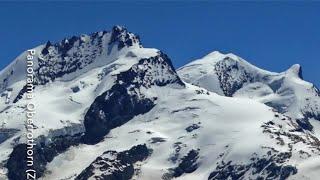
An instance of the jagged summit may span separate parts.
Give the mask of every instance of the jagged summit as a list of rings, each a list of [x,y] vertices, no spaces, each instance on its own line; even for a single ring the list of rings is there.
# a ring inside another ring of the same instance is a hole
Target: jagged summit
[[[66,38],[56,43],[52,43],[49,41],[45,44],[34,48],[36,52],[33,62],[34,78],[34,85],[43,85],[57,80],[64,81],[69,81],[93,69],[110,64],[117,60],[121,56],[128,56],[144,58],[158,55],[157,50],[143,48],[141,44],[138,36],[128,31],[125,27],[119,26],[114,26],[111,31],[100,31],[87,35],[83,34],[79,36],[73,36],[69,38]],[[16,102],[23,97],[26,89],[25,85],[26,71],[26,60],[27,52],[24,52],[19,56],[8,66],[0,72],[0,93],[8,94],[8,88],[10,91],[10,99],[12,100],[7,99],[6,102]]]
[[[34,48],[36,51],[36,56],[34,62],[34,66],[37,76],[36,80],[38,84],[44,84],[55,79],[79,70],[85,72],[86,70],[110,63],[119,52],[123,49],[142,48],[139,37],[128,31],[125,27],[119,26],[114,26],[111,31],[102,31],[93,33],[89,35],[72,36],[72,37],[63,39],[62,41],[56,43],[52,43],[49,41],[45,44]],[[11,85],[25,78],[26,72],[22,70],[26,68],[26,58],[27,52],[24,52],[19,56],[8,66],[0,72],[0,89],[3,91]]]
[[[53,44],[49,41],[47,42],[41,52],[44,56],[45,55],[49,53],[48,49],[52,46],[54,46],[58,48],[62,54],[64,54],[74,46],[76,45],[80,46],[83,43],[95,43],[92,41],[103,41],[104,35],[107,34],[111,34],[108,44],[110,45],[116,43],[118,44],[118,50],[119,50],[126,46],[128,47],[136,45],[139,45],[141,48],[141,44],[139,36],[135,35],[127,30],[127,27],[117,25],[112,28],[111,32],[105,30],[89,34],[90,35],[83,34],[79,36],[73,36],[69,38],[66,38],[61,41],[54,44]]]
[[[110,44],[119,42],[118,43],[118,49],[120,49],[126,46],[132,46],[136,44],[142,47],[139,36],[135,35],[132,33],[128,32],[126,28],[122,26],[114,26],[112,29],[112,33],[110,42],[108,43]]]
[[[38,71],[40,84],[43,84],[78,70],[83,71],[83,69],[90,69],[107,64],[114,60],[114,57],[124,48],[128,49],[133,48],[142,48],[139,37],[127,31],[126,27],[114,26],[111,32],[103,31],[98,32],[87,35],[83,35],[79,37],[74,36],[68,39],[65,39],[58,43],[52,45],[48,42],[39,55],[39,67]],[[48,67],[52,67],[49,70]]]

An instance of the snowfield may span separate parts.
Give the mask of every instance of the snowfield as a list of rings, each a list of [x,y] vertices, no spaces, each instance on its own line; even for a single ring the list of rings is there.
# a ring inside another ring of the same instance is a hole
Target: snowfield
[[[320,144],[320,105],[319,90],[312,84],[303,80],[300,65],[294,65],[286,71],[281,73],[269,72],[258,68],[234,54],[222,54],[216,51],[211,53],[180,68],[176,72],[169,57],[157,49],[143,48],[138,37],[123,27],[116,26],[110,31],[103,31],[87,35],[75,36],[54,44],[49,42],[36,48],[34,102],[36,106],[34,138],[38,141],[34,149],[35,165],[39,178],[44,180],[125,179],[148,180],[153,179],[165,180],[176,179],[190,180],[199,179],[222,180],[227,179],[305,179],[316,180],[320,174],[319,166]],[[25,175],[25,120],[26,102],[23,88],[25,84],[25,51],[0,73],[0,179],[21,180]]]
[[[181,157],[185,155],[192,149],[200,149],[199,159],[200,168],[192,174],[187,174],[179,178],[184,179],[193,179],[197,177],[201,179],[206,179],[215,167],[217,162],[222,159],[226,161],[231,160],[237,162],[247,162],[251,155],[255,152],[265,151],[260,147],[269,142],[270,138],[262,132],[261,126],[264,122],[268,122],[274,118],[273,113],[268,107],[256,102],[219,96],[213,93],[208,94],[196,94],[195,90],[204,90],[193,86],[189,85],[185,90],[170,88],[153,89],[154,93],[158,94],[159,98],[156,107],[149,112],[143,115],[139,115],[124,125],[111,131],[104,141],[92,146],[85,145],[71,148],[66,152],[60,155],[48,165],[48,170],[53,172],[46,177],[49,179],[62,179],[79,173],[93,161],[98,156],[107,150],[125,150],[135,145],[142,144],[148,144],[153,150],[152,155],[140,166],[141,170],[141,174],[137,175],[136,179],[161,179],[162,175],[170,168],[175,167],[175,163],[168,161],[169,158],[175,154],[174,148],[174,144],[181,142],[183,146],[179,153]],[[187,132],[186,128],[196,123],[201,127],[191,132]],[[153,143],[151,138],[162,138],[164,142]],[[219,158],[221,152],[227,153]],[[75,169],[74,164],[80,164]],[[255,109],[249,112],[248,109]]]

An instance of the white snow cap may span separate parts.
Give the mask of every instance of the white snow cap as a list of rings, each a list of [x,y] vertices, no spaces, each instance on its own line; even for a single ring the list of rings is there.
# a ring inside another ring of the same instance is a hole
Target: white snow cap
[[[298,78],[303,79],[302,74],[302,69],[301,65],[297,64],[295,64],[291,66],[286,72],[286,73]]]
[[[204,58],[209,58],[214,61],[215,60],[222,60],[227,57],[231,58],[235,60],[239,59],[239,57],[234,54],[230,53],[223,53],[219,51],[214,51],[210,53],[203,57]]]

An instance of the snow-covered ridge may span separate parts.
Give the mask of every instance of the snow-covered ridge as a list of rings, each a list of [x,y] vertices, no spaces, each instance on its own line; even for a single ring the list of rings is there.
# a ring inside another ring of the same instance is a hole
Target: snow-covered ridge
[[[319,90],[312,84],[303,80],[302,77],[302,69],[300,65],[296,64],[285,71],[280,73],[271,72],[258,68],[239,57],[233,54],[223,54],[216,51],[200,59],[192,62],[178,69],[178,73],[184,81],[200,86],[222,95],[254,99],[278,110],[279,112],[287,114],[294,118],[298,119],[301,123],[301,125],[310,130],[311,128],[304,125],[308,119],[314,119],[320,120],[320,105]]]

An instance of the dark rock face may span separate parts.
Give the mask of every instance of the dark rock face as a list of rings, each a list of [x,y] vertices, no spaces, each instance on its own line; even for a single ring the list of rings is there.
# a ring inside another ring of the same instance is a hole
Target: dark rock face
[[[36,79],[35,79],[37,83],[43,85],[58,78],[63,76],[63,75],[71,73],[84,68],[91,63],[102,53],[103,49],[102,39],[104,35],[102,32],[99,36],[93,36],[93,33],[90,37],[90,42],[85,42],[79,37],[74,36],[68,39],[65,39],[58,43],[52,45],[49,41],[42,51],[42,57],[38,59],[39,68],[35,70],[36,74]],[[83,51],[83,49],[90,49],[90,51]]]
[[[24,178],[26,178],[25,173],[25,172],[27,169],[26,165],[27,163],[27,158],[26,151],[27,147],[26,144],[20,144],[14,148],[13,151],[10,156],[6,165],[6,166],[8,169],[8,178],[12,180],[26,179]]]
[[[215,70],[217,75],[220,82],[221,89],[222,89],[225,95],[231,97],[238,89],[242,88],[242,87],[245,83],[252,82],[253,80],[252,76],[242,67],[241,67],[237,61],[235,61],[228,57],[226,57],[223,61],[219,61],[215,66]],[[242,74],[239,77],[238,74]]]
[[[301,128],[305,130],[312,131],[313,127],[309,121],[308,118],[304,118],[306,119],[297,119],[296,121]]]
[[[86,130],[84,138],[86,143],[93,144],[98,142],[112,129],[122,125],[130,120],[135,116],[139,114],[143,114],[151,110],[155,105],[156,97],[148,98],[140,91],[140,87],[149,88],[154,85],[159,86],[164,86],[168,84],[177,84],[182,86],[184,85],[177,75],[170,61],[166,55],[160,53],[158,56],[140,60],[138,64],[134,65],[128,70],[117,75],[115,85],[109,90],[96,98],[94,102],[89,109],[85,117],[84,123]],[[166,76],[161,75],[166,73]]]
[[[148,141],[152,144],[155,144],[165,142],[166,140],[166,139],[159,137],[154,137],[152,138]]]
[[[145,144],[143,145],[138,145],[133,147],[129,150],[121,152],[111,151],[106,151],[93,162],[82,172],[76,177],[76,180],[86,180],[90,178],[108,180],[127,180],[131,179],[134,174],[135,169],[133,165],[139,161],[144,161],[152,152],[152,150],[147,148]]]
[[[0,144],[2,143],[13,136],[15,136],[13,135],[19,131],[20,130],[16,129],[10,129],[0,128]]]
[[[313,84],[312,90],[313,88],[315,92],[318,98],[319,96],[320,98],[320,92],[319,88],[314,85]]]
[[[182,158],[181,157],[181,161],[177,167],[168,170],[170,172],[163,175],[163,179],[171,179],[175,177],[178,177],[186,173],[191,173],[195,171],[198,168],[199,164],[197,161],[199,158],[199,149],[197,150],[193,150],[189,151],[187,155]]]
[[[38,151],[41,149],[37,148],[36,149],[35,148],[33,158],[34,156],[33,162],[34,162],[33,166],[29,167],[27,167],[27,152],[26,154],[27,148],[27,144],[18,144],[13,150],[7,162],[6,166],[8,169],[8,178],[11,180],[19,180],[26,179],[26,170],[30,168],[32,169],[36,169],[38,174],[36,175],[40,176],[44,173],[45,169],[45,164],[41,163],[46,161],[44,156]]]
[[[118,43],[118,50],[119,50],[126,46],[128,47],[131,46],[136,43],[137,45],[138,43],[141,47],[140,40],[139,36],[135,36],[131,33],[129,33],[125,27],[118,26],[114,26],[112,30],[111,39],[109,43],[109,45],[111,45],[117,43]]]
[[[136,87],[142,87],[149,88],[153,85],[160,86],[165,86],[169,84],[176,84],[184,87],[185,86],[176,72],[173,66],[171,61],[167,55],[159,51],[157,56],[152,57],[148,58],[144,58],[139,61],[138,64],[134,65],[128,71],[121,73],[117,76],[117,81],[123,81],[124,84],[129,85],[133,85]]]
[[[174,163],[175,163],[179,160],[180,152],[182,148],[187,147],[187,145],[182,143],[183,142],[177,142],[173,144],[174,152],[175,150],[174,154],[172,154],[169,158],[169,160],[173,162]]]
[[[197,124],[193,124],[189,126],[185,129],[187,132],[192,132],[193,131],[200,128],[201,127]]]
[[[50,142],[46,142],[46,137],[40,137],[34,142],[40,142],[33,146],[33,160],[34,164],[31,168],[36,170],[37,174],[37,177],[41,177],[45,173],[47,163],[52,161],[54,157],[61,153],[65,151],[71,146],[77,145],[82,143],[81,134],[76,134],[72,136],[65,135],[67,136],[60,136],[52,138]],[[11,153],[6,165],[8,172],[8,178],[11,180],[17,180],[26,179],[26,175],[25,171],[28,169],[27,164],[27,148],[30,145],[24,144],[19,144],[13,148],[13,152]]]
[[[210,180],[226,180],[224,179],[240,180],[244,179],[244,175],[249,172],[253,175],[257,175],[257,179],[278,179],[283,180],[287,179],[291,175],[297,174],[297,169],[290,165],[286,165],[282,164],[292,155],[289,153],[279,153],[265,158],[261,158],[255,157],[251,158],[252,163],[248,164],[232,164],[232,161],[226,162],[228,163],[223,162],[217,166],[216,170],[212,172],[208,178]]]
[[[80,91],[80,90],[79,86],[76,86],[71,88],[72,92],[76,93]]]
[[[303,114],[303,118],[299,119],[296,120],[296,121],[301,128],[305,130],[312,131],[313,129],[313,127],[309,120],[313,118],[320,121],[320,113],[316,108],[318,108],[318,104],[315,108],[312,108],[306,107],[302,113]]]
[[[320,113],[319,109],[320,111],[319,107],[320,109],[320,104],[318,105],[314,108],[307,108],[307,110],[303,112],[304,119],[307,120],[313,118],[320,121]]]
[[[104,93],[95,100],[86,114],[84,123],[86,130],[84,138],[86,143],[93,144],[98,142],[112,129],[122,125],[131,119],[136,115],[145,113],[149,111],[154,105],[154,99],[143,98],[139,97],[139,94],[129,94],[126,88],[119,84],[117,84],[108,91]]]
[[[298,71],[298,77],[301,79],[303,79],[303,71],[301,66],[299,66]]]
[[[285,78],[281,78],[279,79],[273,80],[269,83],[269,87],[274,91],[272,92],[277,92],[281,87],[283,83],[284,79]],[[269,81],[270,81],[270,77],[267,76],[265,79]]]
[[[5,90],[6,86],[7,88],[8,82],[8,78],[11,77],[9,76],[13,74],[13,71],[11,71],[11,74],[7,75],[6,78],[3,79],[1,83],[0,81],[0,90]]]
[[[46,139],[46,137],[40,137],[42,138],[38,140],[40,143],[40,145],[36,147],[40,149],[41,149],[41,154],[46,158],[44,159],[48,162],[51,162],[54,158],[56,156],[60,153],[61,153],[67,150],[69,147],[79,145],[81,142],[82,144],[82,133],[78,134],[76,134],[72,136],[67,135],[63,136],[59,136],[52,138],[50,143],[45,143]]]
[[[277,112],[282,113],[286,113],[287,111],[287,106],[284,104],[280,102],[281,103],[277,102],[269,101],[270,102],[265,102],[264,104],[275,109]]]
[[[24,87],[23,85],[23,87],[19,92],[15,99],[14,98],[13,103],[15,103],[19,101],[27,91],[28,89],[26,84]]]

